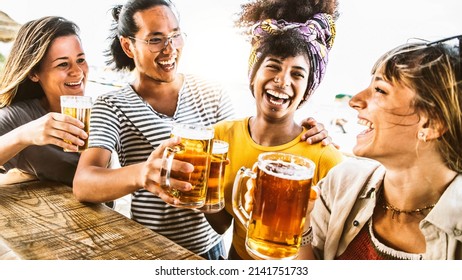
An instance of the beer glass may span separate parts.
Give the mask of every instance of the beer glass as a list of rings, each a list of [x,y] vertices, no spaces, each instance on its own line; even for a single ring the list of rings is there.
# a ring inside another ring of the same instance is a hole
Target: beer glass
[[[181,137],[181,143],[173,147],[166,148],[163,154],[161,176],[161,187],[171,195],[179,200],[180,204],[172,206],[187,208],[199,208],[204,205],[206,197],[207,185],[207,181],[209,173],[213,136],[214,138],[214,131],[213,127],[208,127],[192,124],[174,124],[172,131],[171,136],[177,136]],[[173,159],[188,162],[194,165],[194,171],[190,173],[175,172],[171,171]],[[171,178],[183,181],[188,181],[192,186],[191,191],[181,191],[171,187]]]
[[[214,140],[213,143],[212,154],[210,166],[209,176],[207,182],[207,189],[206,200],[204,206],[199,209],[201,212],[208,213],[214,213],[218,212],[223,209],[225,204],[224,197],[224,179],[227,156],[229,145],[227,142],[219,140]]]
[[[65,95],[60,97],[61,109],[61,113],[70,116],[79,120],[84,123],[84,131],[89,135],[90,117],[92,104],[92,100],[90,96],[77,96]],[[78,146],[78,152],[81,152],[88,148],[88,138],[86,139],[81,139],[85,142],[84,146]],[[72,144],[70,141],[64,140],[66,143]],[[64,149],[65,152],[74,152],[69,150]]]
[[[237,218],[247,228],[246,241],[246,251],[253,257],[257,259],[293,259],[297,257],[302,238],[315,164],[310,160],[299,156],[283,153],[269,152],[260,154],[253,170],[242,167],[236,176],[233,188],[233,210]],[[242,203],[242,187],[249,179],[254,181],[253,209],[250,213],[246,212]]]

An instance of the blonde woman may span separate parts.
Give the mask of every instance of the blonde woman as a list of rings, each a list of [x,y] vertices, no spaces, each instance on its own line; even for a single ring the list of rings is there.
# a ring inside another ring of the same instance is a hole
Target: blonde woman
[[[63,153],[63,148],[75,151],[88,136],[83,129],[83,123],[71,117],[60,114],[60,95],[83,95],[87,78],[88,66],[78,33],[79,29],[76,24],[61,17],[44,17],[26,23],[20,29],[4,68],[0,74],[0,163],[6,170],[17,168],[24,172],[34,175],[43,180],[52,180],[64,183],[71,186],[79,157],[78,153]],[[72,144],[66,143],[63,139],[70,140]]]
[[[356,159],[334,167],[328,175],[319,185],[321,193],[310,216],[313,236],[313,242],[303,247],[306,258],[325,259],[462,259],[462,138],[461,45],[462,35],[433,42],[401,45],[380,58],[373,68],[370,86],[350,99],[350,106],[358,112],[359,123],[365,126],[365,130],[357,136],[357,142],[353,150],[356,155],[367,159]]]

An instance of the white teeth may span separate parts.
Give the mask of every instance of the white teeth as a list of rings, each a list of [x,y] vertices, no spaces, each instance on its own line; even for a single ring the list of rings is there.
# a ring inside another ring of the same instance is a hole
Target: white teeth
[[[277,102],[273,100],[270,99],[269,101],[271,101],[269,102],[275,105],[279,105],[279,106],[283,104],[284,102],[283,101],[279,102]]]
[[[277,92],[272,90],[267,90],[267,94],[268,94],[277,98],[282,99],[290,99],[290,96],[284,93]]]
[[[73,83],[68,82],[70,83],[65,83],[66,85],[71,86],[76,86],[81,84],[81,81]]]
[[[374,129],[375,125],[374,127],[374,124],[364,119],[359,119],[358,122],[358,124],[365,126],[366,126],[370,129]]]
[[[158,63],[162,65],[170,65],[174,63],[175,63],[175,58],[172,58],[172,59],[165,61],[159,61]]]

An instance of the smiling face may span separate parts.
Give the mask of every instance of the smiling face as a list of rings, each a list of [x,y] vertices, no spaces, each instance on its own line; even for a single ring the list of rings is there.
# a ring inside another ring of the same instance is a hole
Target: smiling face
[[[400,84],[392,84],[384,80],[379,72],[373,76],[370,86],[354,96],[350,101],[350,106],[358,111],[358,123],[367,127],[366,129],[357,136],[357,143],[353,149],[354,155],[375,159],[380,161],[389,158],[396,159],[396,156],[403,156],[416,155],[416,149],[418,142],[417,134],[424,126],[425,119],[420,117],[413,106],[416,95],[414,91]]]
[[[308,84],[309,65],[305,56],[301,55],[293,57],[282,58],[270,55],[265,58],[257,71],[252,83],[253,93],[255,97],[257,106],[257,114],[262,114],[268,117],[277,119],[286,117],[292,119],[295,112],[302,100]]]
[[[182,51],[182,47],[178,47],[169,42],[165,48],[158,52],[151,52],[147,44],[138,40],[133,41],[128,38],[123,38],[127,55],[134,59],[137,71],[146,78],[160,82],[171,82],[175,80],[177,72],[177,67]],[[155,37],[162,36],[171,36],[180,32],[178,20],[172,10],[166,6],[160,5],[135,13],[134,19],[140,30],[133,37],[143,40],[151,40]],[[129,49],[127,54],[127,48]]]
[[[74,35],[69,35],[56,38],[52,42],[46,54],[42,60],[38,71],[31,73],[30,78],[33,82],[38,82],[44,90],[46,96],[51,110],[60,110],[60,95],[84,95],[85,87],[88,71],[88,67],[83,49],[80,41],[78,37]]]

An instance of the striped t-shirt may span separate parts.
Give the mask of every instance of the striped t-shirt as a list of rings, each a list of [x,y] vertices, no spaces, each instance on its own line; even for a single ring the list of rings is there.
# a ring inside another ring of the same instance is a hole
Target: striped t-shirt
[[[156,147],[163,141],[169,138],[173,123],[192,123],[206,125],[211,125],[234,116],[234,112],[230,98],[218,84],[211,83],[192,75],[185,75],[184,84],[179,93],[177,108],[173,117],[158,113],[146,102],[128,85],[118,91],[112,92],[99,96],[93,106],[91,117],[89,147],[98,147],[117,152],[121,166],[127,166],[145,161]],[[153,194],[141,188],[132,194],[131,213],[133,219],[151,229],[197,254],[203,254],[221,241],[221,237],[211,227],[202,213],[197,213],[192,210],[172,207]]]

